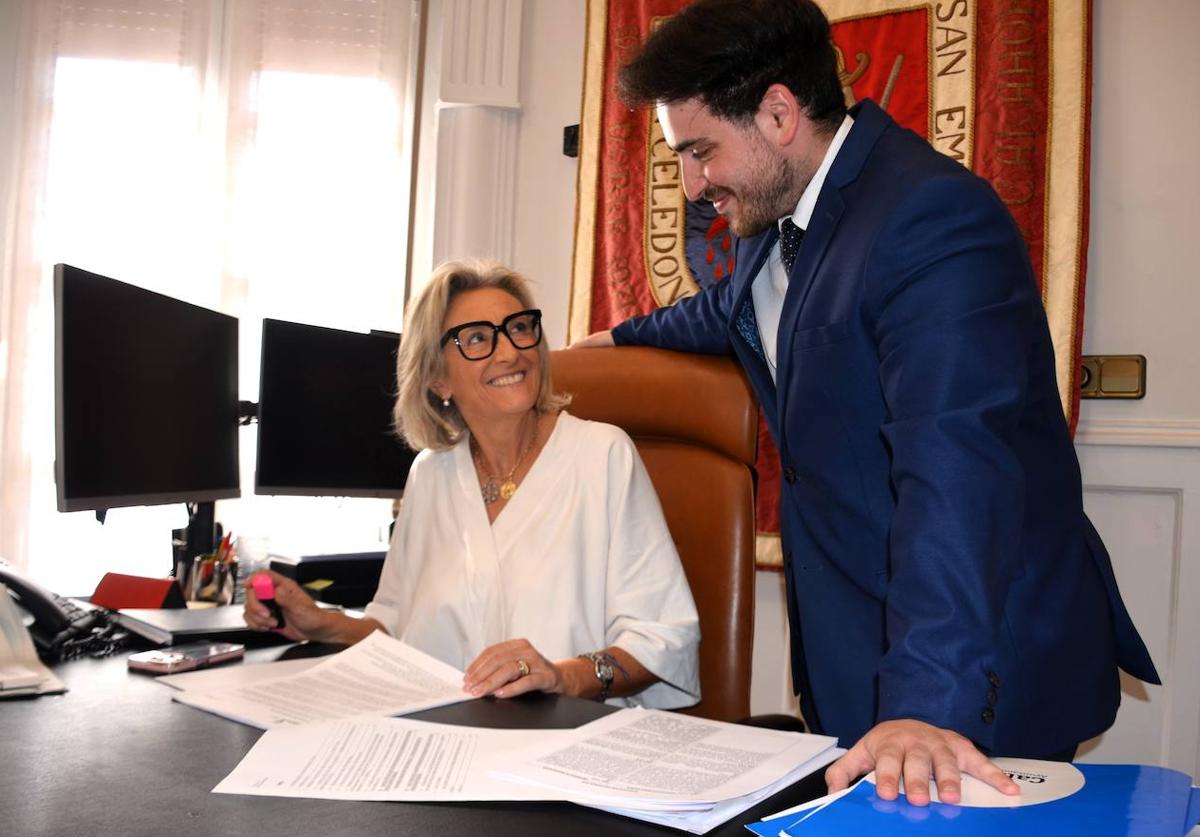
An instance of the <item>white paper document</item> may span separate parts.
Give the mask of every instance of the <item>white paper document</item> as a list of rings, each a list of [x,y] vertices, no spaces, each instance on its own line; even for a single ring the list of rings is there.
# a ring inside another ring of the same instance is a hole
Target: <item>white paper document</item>
[[[174,700],[243,723],[265,729],[284,724],[303,724],[354,717],[398,715],[472,699],[462,688],[463,673],[378,630],[351,647],[300,673],[228,687],[201,691],[187,690],[172,695]]]
[[[707,810],[674,813],[641,811],[594,805],[589,806],[624,816],[667,826],[697,834],[704,834],[762,801],[831,763],[845,753],[845,749],[833,747],[798,765],[774,783],[751,794],[721,802]]]
[[[213,791],[217,793],[351,800],[400,801],[463,801],[564,800],[562,793],[491,779],[488,772],[504,764],[534,736],[543,741],[569,735],[571,730],[499,730],[452,726],[397,718],[380,718],[325,722],[317,725],[276,727],[267,731],[238,765]]]
[[[578,728],[566,744],[547,742],[495,775],[561,791],[571,799],[608,808],[668,812],[705,811],[725,801],[756,795],[799,767],[810,764],[837,744],[834,738],[737,725],[654,710],[625,709]]]
[[[267,662],[230,664],[156,677],[154,682],[184,691],[208,691],[238,687],[301,672],[325,661],[324,657],[310,657]]]
[[[804,802],[792,807],[765,816],[761,822],[768,823],[773,820],[778,820],[782,823],[786,822],[790,827],[798,824],[854,790],[863,779],[861,778],[845,788]],[[840,748],[836,748],[836,757],[840,757],[847,750]],[[779,834],[786,837],[786,832],[780,830]]]

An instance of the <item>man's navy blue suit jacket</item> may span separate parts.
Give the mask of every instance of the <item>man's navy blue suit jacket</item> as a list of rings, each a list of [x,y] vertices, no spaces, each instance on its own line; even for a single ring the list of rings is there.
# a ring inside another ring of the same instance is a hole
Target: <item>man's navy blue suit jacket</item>
[[[827,177],[789,281],[778,334],[778,385],[773,383],[761,351],[749,289],[779,235],[775,228],[739,242],[733,277],[687,300],[621,324],[612,331],[617,344],[645,344],[686,351],[737,355],[754,385],[781,456],[784,477],[780,509],[795,686],[810,725],[849,746],[878,721],[911,717],[960,732],[992,754],[1036,757],[1064,750],[1109,728],[1119,703],[1118,665],[1144,681],[1159,682],[1152,662],[1120,598],[1107,552],[1083,511],[1079,466],[1059,402],[1050,335],[1025,245],[1010,215],[989,185],[864,100],[853,112],[855,122]]]

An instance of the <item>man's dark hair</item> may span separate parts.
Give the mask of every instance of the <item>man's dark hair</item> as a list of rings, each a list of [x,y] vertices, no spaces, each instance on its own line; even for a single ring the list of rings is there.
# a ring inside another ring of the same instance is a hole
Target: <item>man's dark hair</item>
[[[776,82],[787,86],[811,120],[830,131],[840,124],[846,110],[827,18],[812,0],[698,0],[668,20],[649,36],[639,52],[619,70],[618,85],[620,98],[631,107],[698,98],[716,116],[742,124],[752,120],[768,87]]]

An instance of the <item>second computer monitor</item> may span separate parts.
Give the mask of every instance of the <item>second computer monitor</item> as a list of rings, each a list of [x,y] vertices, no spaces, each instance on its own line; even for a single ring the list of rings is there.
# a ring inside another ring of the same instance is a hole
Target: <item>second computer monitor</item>
[[[268,319],[263,321],[256,479],[255,491],[259,494],[364,497],[400,497],[415,454],[393,432],[392,413],[396,390],[396,353],[399,341],[394,335],[366,334]]]

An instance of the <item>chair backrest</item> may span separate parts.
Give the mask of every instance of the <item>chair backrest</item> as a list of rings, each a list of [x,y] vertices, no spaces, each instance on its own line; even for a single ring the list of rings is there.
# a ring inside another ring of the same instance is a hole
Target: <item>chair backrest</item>
[[[554,390],[574,395],[569,411],[577,417],[615,424],[633,438],[654,484],[693,593],[701,623],[700,668],[702,701],[687,713],[722,720],[736,720],[749,716],[754,613],[754,509],[752,468],[757,444],[757,408],[749,384],[733,360],[639,347],[563,350],[551,354]]]

